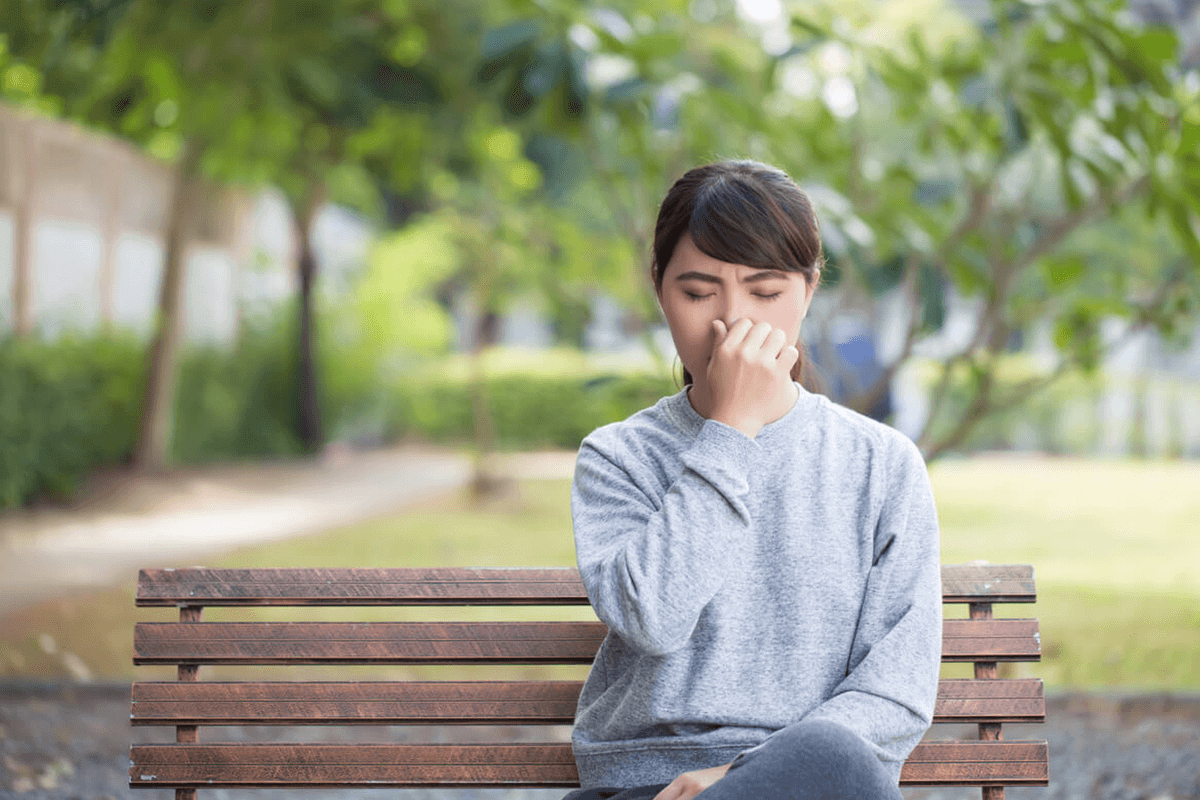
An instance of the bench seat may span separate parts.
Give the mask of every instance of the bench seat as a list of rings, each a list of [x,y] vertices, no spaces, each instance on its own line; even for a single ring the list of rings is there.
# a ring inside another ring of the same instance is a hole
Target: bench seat
[[[599,621],[536,621],[204,622],[203,607],[318,606],[587,606],[587,599],[575,568],[209,569],[141,570],[136,605],[179,607],[180,622],[139,622],[134,631],[134,665],[176,665],[176,681],[138,681],[132,686],[131,723],[135,726],[173,726],[175,744],[132,744],[129,786],[174,789],[178,798],[194,798],[196,790],[209,788],[390,787],[574,787],[579,781],[568,742],[417,744],[200,743],[199,730],[205,726],[451,725],[526,726],[571,725],[581,680],[199,681],[202,665],[313,665],[590,664],[607,628]],[[1040,660],[1040,638],[1036,619],[993,619],[992,603],[1032,603],[1036,597],[1031,566],[943,565],[943,602],[969,605],[970,618],[944,620],[943,662],[973,662],[975,677],[940,680],[933,728],[904,763],[901,786],[979,786],[986,800],[1002,799],[1005,786],[1043,786],[1048,784],[1048,753],[1045,741],[1003,741],[1002,724],[1044,722],[1046,705],[1040,678],[999,679],[998,662]],[[946,739],[938,724],[977,725],[977,740]]]

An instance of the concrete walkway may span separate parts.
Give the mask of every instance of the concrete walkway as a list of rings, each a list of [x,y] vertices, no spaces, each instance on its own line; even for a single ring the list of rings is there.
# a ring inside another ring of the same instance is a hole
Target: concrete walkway
[[[407,504],[467,485],[472,471],[471,458],[466,452],[417,447],[405,447],[368,453],[345,453],[283,466],[240,466],[230,470],[198,470],[184,481],[175,481],[151,509],[128,510],[110,502],[109,509],[0,514],[0,616],[47,597],[83,588],[109,586],[130,578],[138,568],[148,566],[183,566],[246,545],[292,537],[395,512]],[[500,472],[522,478],[571,478],[576,453],[569,451],[496,455],[494,463]]]

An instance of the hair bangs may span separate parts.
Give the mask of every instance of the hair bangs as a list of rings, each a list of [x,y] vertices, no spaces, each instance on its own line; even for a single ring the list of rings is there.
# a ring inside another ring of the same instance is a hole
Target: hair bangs
[[[718,175],[696,193],[695,202],[688,224],[688,232],[694,244],[701,252],[720,261],[757,268],[766,268],[795,272],[808,265],[793,250],[788,239],[789,221],[773,198],[754,184],[729,175]]]

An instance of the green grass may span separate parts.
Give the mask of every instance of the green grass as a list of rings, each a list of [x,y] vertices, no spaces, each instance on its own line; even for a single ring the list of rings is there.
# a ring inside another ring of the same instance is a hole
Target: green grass
[[[988,457],[937,462],[931,470],[942,528],[943,562],[1032,563],[1035,567],[1039,593],[1038,604],[999,606],[997,616],[1037,616],[1041,621],[1044,662],[1005,668],[1009,675],[1042,675],[1049,687],[1200,690],[1200,463]],[[472,511],[460,491],[412,507],[395,516],[297,539],[247,549],[204,562],[209,566],[572,565],[568,480],[520,482],[518,495]],[[132,585],[61,598],[0,619],[0,675],[66,675],[62,651],[71,651],[98,677],[129,679],[132,622],[176,619],[175,609],[134,609]],[[348,611],[337,609],[209,609],[204,619],[428,619],[465,610],[383,608]],[[466,610],[473,618],[587,618],[587,608]],[[433,675],[415,668],[362,668],[356,674],[363,678]],[[138,668],[139,679],[169,678],[172,671]],[[38,643],[41,633],[54,638],[57,651],[48,655]],[[947,676],[969,675],[969,665],[952,665],[944,671]],[[546,674],[545,668],[514,668],[517,674]],[[456,677],[481,673],[483,667],[454,671]],[[206,669],[208,678],[231,677],[232,673]],[[339,673],[304,668],[304,677]],[[289,668],[277,668],[271,677],[293,677]],[[554,675],[580,675],[579,668],[563,668]]]
[[[1039,592],[1036,606],[998,606],[997,616],[1038,616],[1044,645],[1041,664],[1014,665],[1009,674],[1038,674],[1052,687],[1116,687],[1130,689],[1199,689],[1200,679],[1200,462],[1144,462],[1096,459],[993,457],[936,462],[931,469],[942,529],[942,551],[945,564],[982,558],[993,563],[1033,563]]]

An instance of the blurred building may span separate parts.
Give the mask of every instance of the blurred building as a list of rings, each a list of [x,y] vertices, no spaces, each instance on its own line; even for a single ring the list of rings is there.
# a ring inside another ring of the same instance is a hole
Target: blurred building
[[[171,169],[117,138],[85,130],[72,123],[35,116],[0,104],[0,334],[18,327],[54,337],[68,330],[88,332],[107,324],[149,334],[157,303],[162,270],[165,215],[170,202]],[[278,304],[296,292],[294,229],[284,199],[275,191],[248,193],[233,187],[207,184],[188,237],[183,305],[185,337],[192,342],[232,343],[244,317]],[[371,232],[350,213],[333,205],[324,208],[316,221],[315,246],[330,285],[340,284],[350,266],[361,262],[370,241]],[[18,274],[24,271],[24,298],[18,299]]]

